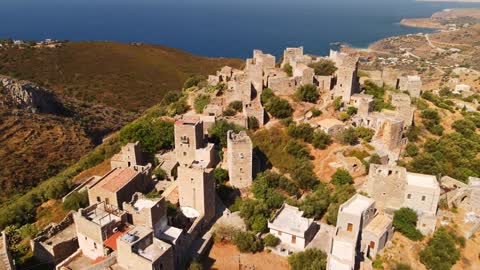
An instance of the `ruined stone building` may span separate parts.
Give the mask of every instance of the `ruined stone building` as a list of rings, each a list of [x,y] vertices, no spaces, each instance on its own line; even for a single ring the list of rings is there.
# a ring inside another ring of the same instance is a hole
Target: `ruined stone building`
[[[358,58],[347,54],[331,50],[330,53],[329,59],[333,61],[337,67],[337,71],[335,73],[336,83],[333,89],[333,93],[334,97],[342,97],[342,101],[348,103],[350,99],[353,94],[359,91],[359,79],[357,75],[358,71]]]
[[[237,188],[244,188],[248,187],[252,184],[253,178],[253,146],[252,142],[250,138],[245,131],[241,131],[240,133],[236,134],[232,131],[228,131],[227,136],[227,155],[228,171],[231,185]]]
[[[127,213],[103,202],[97,204],[93,204],[86,208],[80,210],[73,214],[79,247],[83,255],[92,260],[105,257],[108,255],[106,246],[116,241],[116,237],[120,236],[126,229],[125,224],[127,221]]]
[[[421,95],[422,91],[422,82],[420,77],[418,76],[405,76],[398,78],[396,88],[402,91],[408,91],[411,97],[418,97]]]
[[[451,187],[444,187],[443,178],[442,179],[442,188],[447,191],[441,196],[446,199],[447,203],[450,208],[453,207],[465,209],[467,211],[471,212],[475,212],[477,215],[480,214],[480,178],[469,177],[468,184],[455,180],[455,184]]]
[[[145,270],[175,269],[174,264],[174,256],[173,245],[154,237],[152,229],[142,226],[135,226],[116,240],[117,252],[117,263],[123,269],[130,270],[147,269]]]
[[[111,159],[111,169],[118,168],[126,168],[136,166],[141,166],[145,165],[142,154],[139,142],[134,143],[129,143],[123,146],[120,153],[114,155]]]
[[[187,166],[180,166],[178,169],[178,178],[179,200],[182,211],[187,218],[203,218],[209,222],[215,215],[215,181],[213,177],[213,169],[207,167],[206,163],[194,162]]]
[[[189,117],[187,116],[175,121],[174,129],[175,137],[175,153],[180,166],[187,166],[191,164],[195,161],[198,161],[207,163],[207,167],[210,167],[214,161],[214,144],[206,144],[205,134],[204,132],[203,121],[196,117]]]
[[[35,259],[47,265],[54,265],[62,261],[75,252],[79,247],[72,211],[58,224],[53,223],[37,234],[37,235],[34,239],[30,240],[30,243]]]
[[[338,134],[342,132],[346,127],[345,123],[339,120],[332,118],[327,118],[329,119],[324,119],[317,122],[317,125],[319,129],[329,135],[333,136]]]
[[[393,235],[392,219],[382,214],[378,213],[375,207],[375,201],[360,194],[356,194],[346,202],[339,207],[336,230],[334,236],[331,240],[331,248],[328,255],[327,266],[327,270],[351,270],[358,269],[361,258],[366,259],[369,257],[375,257],[377,253],[384,248]]]
[[[413,124],[415,108],[414,109],[411,105],[411,97],[407,94],[400,93],[396,93],[388,92],[392,104],[395,108],[396,115],[403,120],[404,125],[404,129],[409,127]]]
[[[363,94],[357,94],[359,93],[352,95],[350,103],[355,107],[357,108],[357,115],[361,116],[362,117],[367,117],[373,112],[374,106],[374,100],[373,95]]]
[[[103,202],[114,206],[120,209],[123,207],[123,202],[129,201],[134,193],[139,192],[147,192],[152,187],[151,166],[149,163],[149,166],[143,167],[144,166],[136,167],[138,166],[123,168],[115,168],[102,177],[97,180],[88,187],[88,195],[90,205]]]
[[[416,211],[418,215],[418,219],[417,228],[424,234],[430,234],[435,230],[437,209],[440,196],[440,188],[435,176],[407,172],[405,168],[396,166],[371,164],[367,180],[364,185],[364,189],[376,202],[377,208],[393,216],[393,212],[403,207],[407,207]]]
[[[318,230],[318,226],[313,219],[304,218],[304,213],[297,208],[284,203],[284,205],[276,213],[274,217],[268,222],[268,226],[270,233],[280,239],[281,243],[276,247],[282,255],[289,255],[294,252],[303,251],[314,237]]]
[[[246,123],[245,122],[245,127],[249,128],[248,124],[249,125],[248,121],[251,117],[256,119],[260,127],[264,125],[265,123],[265,111],[259,99],[257,99],[247,103],[243,103],[243,109],[242,111],[244,115]]]
[[[402,137],[403,132],[404,128],[403,119],[399,118],[396,114],[390,114],[386,112],[378,113],[380,112],[374,112],[365,116],[363,113],[355,115],[352,119],[353,125],[357,127],[360,126],[366,127],[375,130],[375,134],[373,138],[373,143],[377,142],[381,148],[385,148],[387,150],[392,150],[399,147],[403,144]]]

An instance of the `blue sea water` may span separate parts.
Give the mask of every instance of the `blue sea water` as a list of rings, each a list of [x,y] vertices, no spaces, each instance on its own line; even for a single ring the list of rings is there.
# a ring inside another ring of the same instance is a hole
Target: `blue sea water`
[[[403,18],[420,17],[428,17],[433,13],[447,8],[470,7],[480,7],[475,4],[417,2],[412,0],[0,0],[0,38],[31,39],[42,40],[46,38],[74,40],[108,40],[126,42],[143,42],[179,48],[195,54],[209,56],[240,57],[244,58],[251,55],[253,49],[257,48],[279,56],[285,47],[303,45],[307,53],[326,54],[334,42],[344,42],[357,47],[366,47],[371,43],[388,36],[419,32],[427,30],[404,27],[397,23]]]

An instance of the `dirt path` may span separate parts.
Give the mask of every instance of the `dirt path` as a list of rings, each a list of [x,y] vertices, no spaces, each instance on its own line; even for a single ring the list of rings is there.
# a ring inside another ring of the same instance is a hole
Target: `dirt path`
[[[265,251],[261,253],[253,254],[241,254],[236,247],[230,244],[220,243],[213,244],[213,246],[209,254],[209,258],[205,259],[204,264],[204,269],[223,270],[242,270],[246,269],[253,270],[288,270],[289,268],[288,263],[286,258]]]

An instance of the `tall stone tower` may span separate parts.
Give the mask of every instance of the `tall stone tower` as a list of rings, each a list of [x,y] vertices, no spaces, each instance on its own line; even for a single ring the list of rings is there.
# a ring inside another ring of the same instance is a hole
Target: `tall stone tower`
[[[136,166],[140,165],[144,165],[144,162],[139,142],[134,143],[129,143],[123,146],[120,153],[113,156],[111,160],[111,168],[124,168]]]
[[[245,131],[241,131],[240,133],[236,134],[232,131],[228,131],[227,136],[227,156],[228,170],[230,179],[230,183],[235,187],[240,188],[244,188],[249,186],[252,184],[253,172],[253,145],[251,140]]]
[[[349,102],[351,97],[354,93],[358,92],[359,86],[359,79],[357,74],[358,70],[358,58],[347,54],[334,51],[330,51],[330,59],[335,62],[337,68],[336,75],[337,80],[336,84],[334,88],[334,96],[341,96],[343,102]]]
[[[205,164],[195,162],[188,166],[178,166],[178,183],[180,207],[185,215],[190,218],[196,217],[195,211],[191,211],[192,208],[201,216],[203,215],[208,222],[215,216],[215,181],[213,175],[213,168],[206,168]]]
[[[174,125],[175,139],[175,152],[177,159],[181,166],[189,165],[195,160],[196,156],[196,150],[204,147],[205,142],[204,137],[203,126],[203,122],[195,118],[190,119],[185,119],[177,120]]]

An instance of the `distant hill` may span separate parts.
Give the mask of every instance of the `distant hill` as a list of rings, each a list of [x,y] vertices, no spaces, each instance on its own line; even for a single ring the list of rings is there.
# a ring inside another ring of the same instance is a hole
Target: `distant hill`
[[[0,196],[0,204],[19,192],[24,192],[73,163],[90,151],[107,135],[139,116],[141,111],[159,102],[167,91],[180,90],[186,78],[194,74],[206,74],[213,73],[224,65],[239,67],[244,62],[239,59],[210,58],[195,56],[179,50],[154,45],[135,45],[106,42],[69,42],[58,48],[0,48],[0,159],[3,163],[0,167],[0,189],[4,191]]]
[[[239,67],[244,63],[241,59],[211,58],[196,56],[180,50],[154,45],[141,45],[107,42],[68,42],[58,48],[24,49],[11,48],[0,50],[0,73],[14,77],[31,81],[45,87],[50,88],[60,95],[65,95],[89,102],[98,102],[113,107],[132,111],[143,110],[157,103],[167,91],[179,90],[186,79],[190,76],[196,74],[211,74],[224,65]]]

